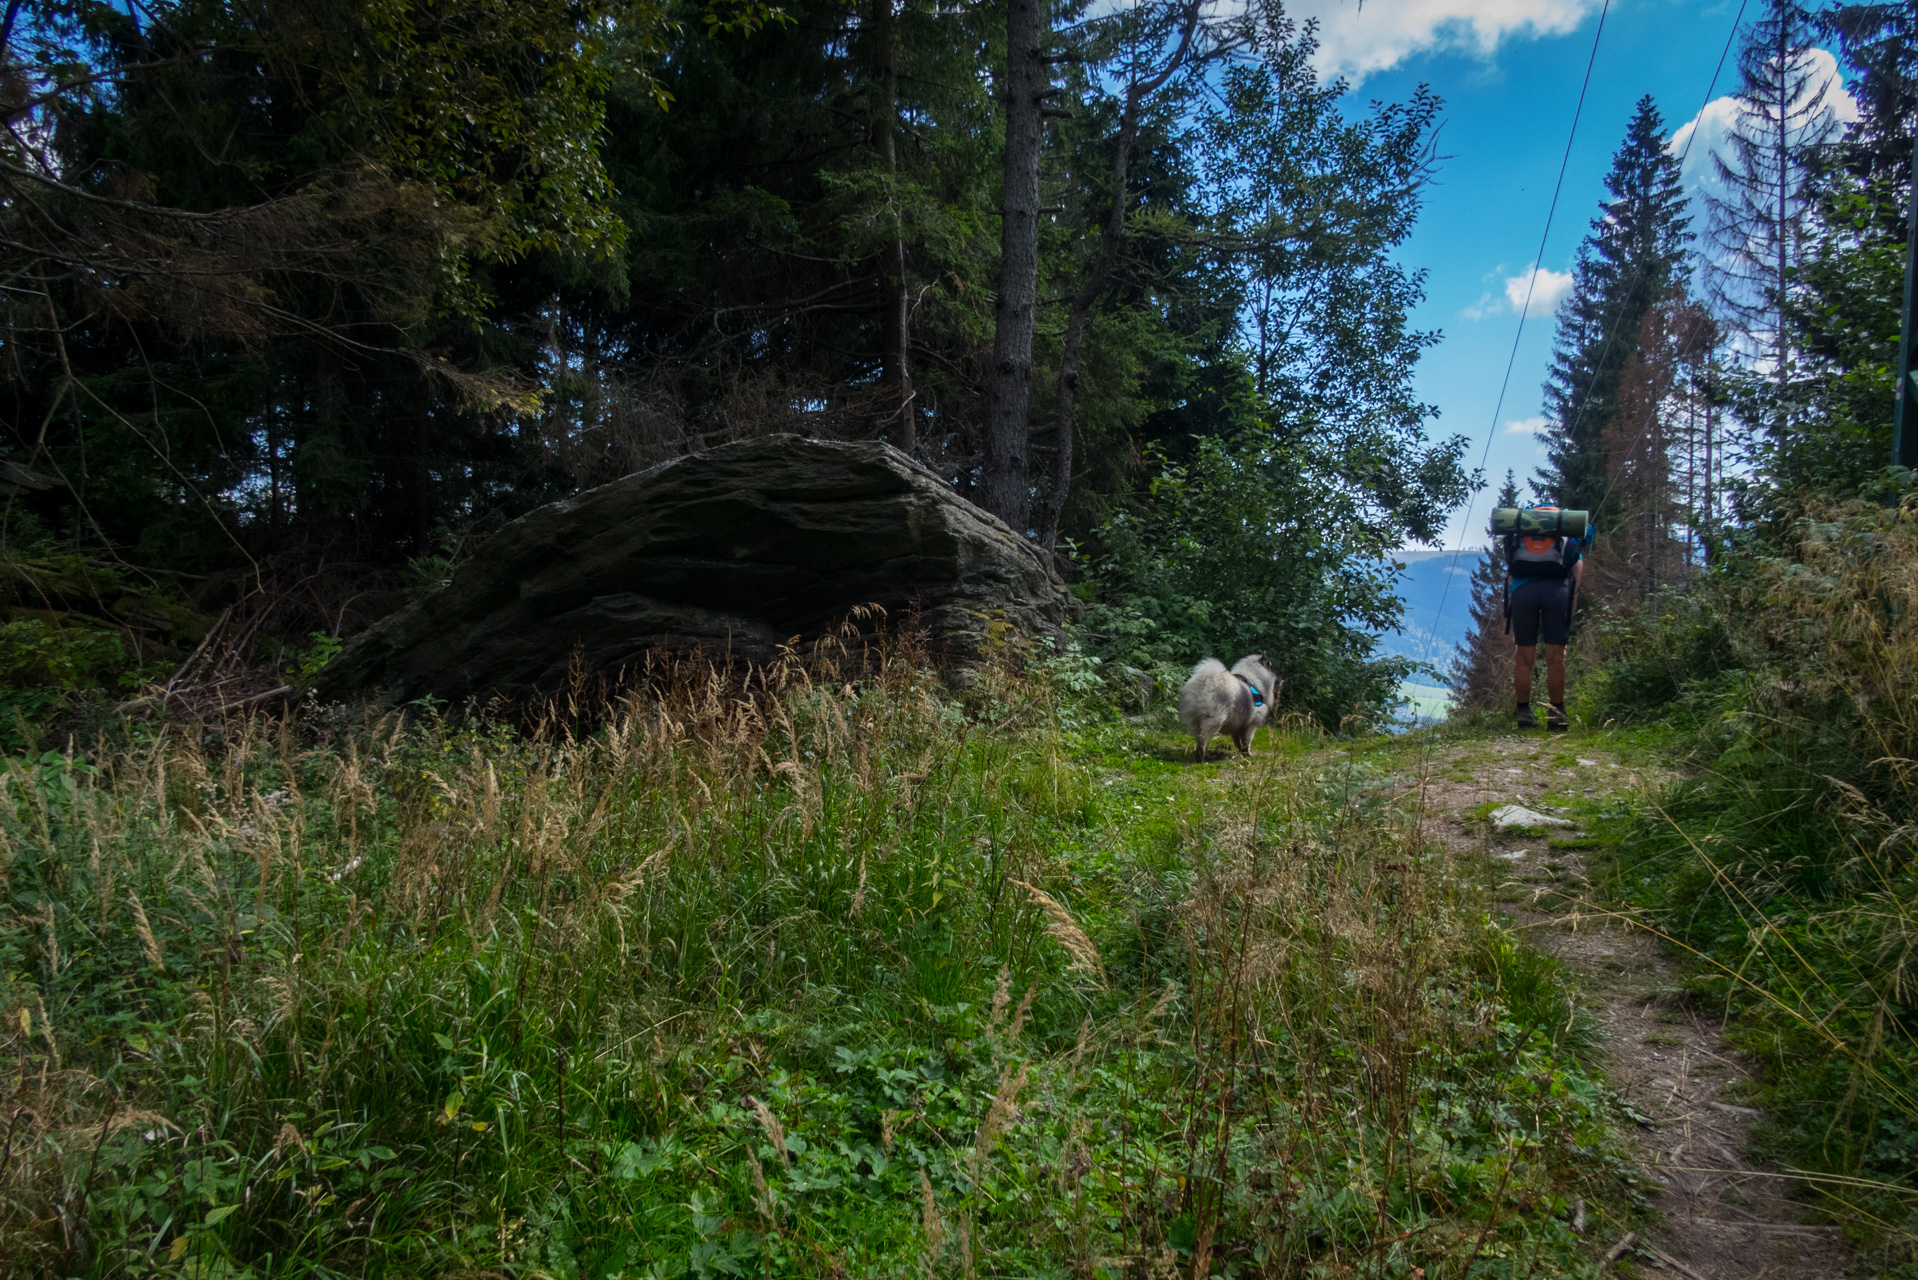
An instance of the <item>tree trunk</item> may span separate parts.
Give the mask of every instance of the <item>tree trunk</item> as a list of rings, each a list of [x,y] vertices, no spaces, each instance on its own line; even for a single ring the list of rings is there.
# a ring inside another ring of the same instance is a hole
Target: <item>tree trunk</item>
[[[1776,65],[1778,90],[1777,201],[1775,308],[1778,398],[1777,409],[1781,440],[1789,437],[1790,423],[1787,395],[1788,380],[1787,287],[1790,161],[1788,125],[1791,111],[1791,55],[1785,22],[1777,23]]]
[[[1189,5],[1180,41],[1163,68],[1149,79],[1135,81],[1129,86],[1121,116],[1113,163],[1112,196],[1102,243],[1084,283],[1071,301],[1057,390],[1057,441],[1054,482],[1046,504],[1040,540],[1048,552],[1055,549],[1062,516],[1069,497],[1074,457],[1074,407],[1084,333],[1092,311],[1108,279],[1124,235],[1129,157],[1135,142],[1142,103],[1174,74],[1189,51],[1199,16],[1198,4]]]
[[[1124,231],[1129,154],[1136,135],[1138,97],[1129,93],[1122,116],[1113,167],[1113,195],[1102,243],[1084,283],[1071,301],[1057,388],[1057,433],[1054,482],[1045,507],[1041,533],[1041,543],[1049,552],[1055,549],[1063,512],[1068,499],[1074,463],[1074,407],[1085,328],[1098,298],[1110,274]]]
[[[909,455],[916,451],[916,413],[908,359],[909,331],[909,299],[903,236],[896,234],[882,254],[879,283],[882,338],[882,384],[886,412],[880,424],[882,433]],[[873,142],[889,176],[897,176],[897,67],[898,43],[893,0],[874,0],[873,26],[875,46],[874,80],[879,104],[873,124]]]
[[[432,397],[431,388],[424,371],[416,372],[417,409],[414,462],[415,476],[413,539],[416,557],[429,556],[431,545],[432,491],[430,440],[432,412]]]
[[[985,435],[980,505],[1023,535],[1029,511],[1030,388],[1037,294],[1039,175],[1043,123],[1042,0],[1009,0],[1005,86],[1006,134],[1003,169],[1002,251],[991,378],[992,400]]]

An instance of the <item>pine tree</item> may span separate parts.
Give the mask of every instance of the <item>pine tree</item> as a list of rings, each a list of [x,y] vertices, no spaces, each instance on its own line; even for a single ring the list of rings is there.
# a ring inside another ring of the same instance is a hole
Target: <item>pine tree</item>
[[[1506,569],[1495,538],[1478,559],[1471,576],[1470,628],[1448,671],[1455,706],[1464,710],[1496,710],[1501,708],[1512,685],[1515,652],[1505,626]],[[1519,504],[1515,475],[1509,470],[1494,506],[1509,507]]]
[[[1747,30],[1739,58],[1740,86],[1734,97],[1738,112],[1724,151],[1713,155],[1713,164],[1725,194],[1707,193],[1708,245],[1704,274],[1707,296],[1727,323],[1744,336],[1749,355],[1764,360],[1769,391],[1747,398],[1746,421],[1776,437],[1789,432],[1792,419],[1793,334],[1789,314],[1813,211],[1812,191],[1823,149],[1836,138],[1840,127],[1828,100],[1828,56],[1819,46],[1820,34],[1809,11],[1791,0],[1772,0],[1764,16]]]
[[[1650,95],[1640,99],[1606,182],[1609,195],[1577,255],[1572,295],[1560,311],[1554,361],[1545,389],[1548,461],[1538,486],[1561,506],[1591,510],[1603,526],[1602,506],[1610,480],[1601,436],[1619,408],[1620,375],[1634,352],[1647,311],[1670,294],[1684,264],[1691,239],[1677,160],[1665,147],[1663,121]]]
[[[1740,415],[1761,430],[1753,462],[1766,483],[1746,496],[1745,507],[1753,513],[1810,492],[1847,496],[1879,482],[1889,454],[1912,181],[1914,107],[1918,107],[1918,7],[1844,6],[1819,15],[1819,28],[1838,46],[1860,117],[1825,147],[1808,192],[1812,205],[1786,303],[1791,353],[1788,413],[1775,412],[1780,403],[1773,381],[1760,369],[1734,382]]]
[[[1587,568],[1583,592],[1627,613],[1659,591],[1687,582],[1694,569],[1694,545],[1682,534],[1708,522],[1699,508],[1710,501],[1700,490],[1698,436],[1709,449],[1710,405],[1704,394],[1718,331],[1707,310],[1678,292],[1646,311],[1633,353],[1621,374],[1618,410],[1602,433],[1601,444],[1611,480],[1610,519]]]

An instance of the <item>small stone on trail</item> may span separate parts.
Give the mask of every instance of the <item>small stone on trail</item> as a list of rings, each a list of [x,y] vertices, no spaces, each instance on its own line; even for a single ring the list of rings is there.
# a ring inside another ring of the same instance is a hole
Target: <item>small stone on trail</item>
[[[1518,804],[1509,804],[1491,812],[1490,817],[1496,829],[1502,831],[1518,828],[1569,827],[1575,824],[1563,818],[1553,817]]]
[[[1583,758],[1576,758],[1576,763],[1581,766],[1588,767],[1597,767],[1599,762],[1595,760]]]
[[[1496,853],[1493,856],[1499,859],[1514,862],[1525,860],[1529,854],[1529,850],[1522,849]]]

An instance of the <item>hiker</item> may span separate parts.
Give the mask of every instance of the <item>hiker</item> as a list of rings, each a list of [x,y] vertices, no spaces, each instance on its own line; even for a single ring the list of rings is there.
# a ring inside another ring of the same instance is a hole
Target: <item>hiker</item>
[[[1570,729],[1565,707],[1566,655],[1572,609],[1583,566],[1583,554],[1593,536],[1581,513],[1567,513],[1579,517],[1580,534],[1513,531],[1503,536],[1508,582],[1506,620],[1516,643],[1515,695],[1517,728],[1536,731],[1539,725],[1530,703],[1537,647],[1542,629],[1545,644],[1548,694],[1547,727],[1555,733]],[[1553,513],[1551,518],[1525,520],[1526,525],[1557,527],[1559,507],[1535,505],[1525,511]]]

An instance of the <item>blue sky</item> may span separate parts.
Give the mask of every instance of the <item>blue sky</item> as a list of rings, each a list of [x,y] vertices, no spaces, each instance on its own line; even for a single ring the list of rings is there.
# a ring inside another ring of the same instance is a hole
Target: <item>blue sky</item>
[[[1444,547],[1466,549],[1455,560],[1426,551],[1409,554],[1402,631],[1386,638],[1386,650],[1444,663],[1466,628],[1470,570],[1480,546],[1494,487],[1510,467],[1523,484],[1543,461],[1541,387],[1552,357],[1555,306],[1569,287],[1571,264],[1605,193],[1603,182],[1639,97],[1652,94],[1678,151],[1695,128],[1699,137],[1686,153],[1685,183],[1694,194],[1715,182],[1710,154],[1735,116],[1736,44],[1706,98],[1740,9],[1739,0],[1611,0],[1549,239],[1538,250],[1604,0],[1290,0],[1289,13],[1321,19],[1321,72],[1353,79],[1352,109],[1372,99],[1401,100],[1423,81],[1445,100],[1439,144],[1442,159],[1419,222],[1400,252],[1401,261],[1427,271],[1426,300],[1414,316],[1419,327],[1443,334],[1421,363],[1416,388],[1439,412],[1430,434],[1468,436],[1470,467],[1484,455],[1489,487],[1450,520]],[[1494,414],[1534,259],[1539,273],[1503,405]],[[1827,99],[1841,120],[1856,118],[1852,103],[1838,85]],[[1704,231],[1705,211],[1694,199],[1694,231]],[[1749,0],[1746,22],[1762,11],[1764,0]]]
[[[1433,434],[1466,434],[1475,466],[1492,431],[1487,473],[1495,481],[1512,467],[1523,481],[1543,459],[1535,431],[1554,332],[1551,304],[1561,296],[1576,249],[1597,211],[1606,173],[1638,97],[1652,93],[1665,119],[1668,136],[1697,116],[1739,6],[1735,0],[1612,0],[1533,301],[1503,407],[1493,421],[1494,408],[1519,319],[1509,288],[1520,297],[1538,249],[1602,0],[1364,0],[1297,0],[1290,12],[1323,22],[1322,68],[1355,78],[1354,100],[1405,98],[1419,82],[1430,83],[1445,101],[1439,168],[1420,222],[1400,252],[1404,262],[1428,270],[1427,297],[1415,320],[1444,336],[1421,363],[1418,392],[1441,411]],[[1687,161],[1688,178],[1703,172],[1715,130],[1708,127]],[[1735,83],[1735,48],[1713,96],[1720,99]],[[1470,515],[1474,534],[1486,520],[1487,493]],[[1466,515],[1454,515],[1446,545],[1457,546]]]

